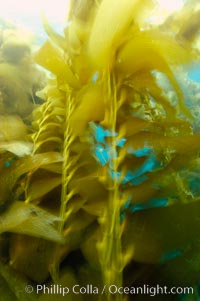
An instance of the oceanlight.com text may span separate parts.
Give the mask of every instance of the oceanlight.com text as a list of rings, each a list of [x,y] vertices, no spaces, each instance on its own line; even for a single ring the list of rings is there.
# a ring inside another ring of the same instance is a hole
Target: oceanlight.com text
[[[157,286],[152,286],[144,284],[143,286],[133,287],[134,286],[128,287],[118,287],[114,285],[109,286],[109,288],[108,289],[110,294],[121,294],[140,295],[149,295],[153,297],[153,296],[161,294],[161,295],[165,295],[172,294],[172,295],[193,294],[194,292],[193,287],[171,287],[156,285]]]

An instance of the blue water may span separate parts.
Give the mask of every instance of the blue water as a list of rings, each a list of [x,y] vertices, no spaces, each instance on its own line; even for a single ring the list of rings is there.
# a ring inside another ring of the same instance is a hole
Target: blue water
[[[192,71],[191,70],[188,74],[189,79],[190,79],[196,82],[200,83],[200,64],[197,64],[195,67],[193,64]]]

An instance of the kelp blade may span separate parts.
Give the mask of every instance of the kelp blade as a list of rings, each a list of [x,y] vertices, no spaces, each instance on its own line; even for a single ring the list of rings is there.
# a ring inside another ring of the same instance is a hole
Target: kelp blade
[[[64,58],[64,54],[58,47],[53,45],[54,44],[49,41],[47,41],[43,46],[37,53],[35,56],[35,61],[40,65],[46,69],[50,71],[63,81],[67,83],[71,86],[73,87],[77,87],[78,85],[78,81],[75,76],[72,72],[69,66],[65,61]]]
[[[20,202],[16,201],[15,203],[11,205],[9,209],[1,216],[0,225],[0,233],[7,232],[11,232],[24,234],[32,236],[39,237],[57,242],[62,243],[64,240],[62,236],[56,229],[53,225],[57,220],[58,223],[59,218],[43,210],[38,207],[31,204],[25,204],[24,202]]]
[[[123,37],[123,35],[139,10],[140,5],[139,0],[103,0],[101,3],[94,21],[91,34],[89,38],[88,49],[88,54],[91,61],[94,66],[99,69],[106,68],[112,64],[114,52],[115,52],[116,48]],[[151,1],[145,1],[145,3],[151,3]]]

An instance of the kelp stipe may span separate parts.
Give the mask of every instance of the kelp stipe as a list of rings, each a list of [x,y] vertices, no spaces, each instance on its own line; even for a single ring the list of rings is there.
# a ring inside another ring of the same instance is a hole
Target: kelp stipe
[[[105,205],[103,216],[99,218],[100,225],[102,233],[102,240],[98,243],[97,247],[102,268],[103,282],[109,286],[115,283],[119,288],[122,284],[123,258],[121,240],[122,231],[120,221],[120,209],[122,201],[120,194],[120,183],[115,175],[113,178],[105,175],[104,183],[109,192],[107,203]],[[103,122],[110,132],[108,136],[109,152],[108,154],[109,158],[109,164],[112,165],[112,170],[114,174],[117,174],[120,160],[117,155],[117,139],[116,135],[117,125],[117,113],[120,105],[120,101],[118,94],[115,75],[107,73],[109,74],[105,74],[105,83],[107,80],[107,92],[105,96],[105,104],[107,111]],[[112,297],[108,295],[108,301]],[[116,299],[120,300],[120,295]]]
[[[36,54],[35,61],[53,74],[43,92],[44,102],[34,110],[30,136],[23,132],[29,143],[28,153],[15,153],[10,159],[8,144],[4,145],[1,167],[1,204],[5,205],[0,224],[0,231],[14,233],[9,240],[11,250],[6,259],[17,272],[37,283],[44,283],[49,286],[56,283],[71,287],[75,284],[82,286],[92,284],[100,289],[98,295],[68,295],[73,300],[132,300],[132,295],[110,294],[108,288],[112,283],[118,287],[137,286],[143,282],[157,284],[161,279],[170,285],[196,285],[199,276],[198,269],[195,265],[198,261],[199,243],[196,238],[199,237],[199,191],[197,187],[199,179],[199,131],[194,132],[190,109],[185,105],[184,94],[174,74],[174,67],[185,65],[198,58],[199,52],[193,49],[193,40],[197,34],[196,30],[189,39],[190,26],[181,28],[174,17],[174,27],[170,22],[170,29],[157,26],[150,28],[145,23],[145,15],[152,9],[152,1],[115,1],[111,0],[95,1],[71,1],[70,18],[62,36],[56,33],[44,18],[44,23],[49,39]],[[158,79],[161,73],[167,81],[175,98],[169,99]],[[39,300],[49,300],[49,294],[33,296]],[[6,282],[5,266],[0,266],[0,272]],[[139,300],[143,300],[143,296],[133,296]],[[51,295],[52,300],[57,300],[58,296]],[[105,284],[105,293],[101,294]]]

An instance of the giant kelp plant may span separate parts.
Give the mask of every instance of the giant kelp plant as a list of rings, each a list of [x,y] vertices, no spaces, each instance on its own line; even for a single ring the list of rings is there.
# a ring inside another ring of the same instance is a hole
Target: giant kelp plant
[[[151,24],[147,21],[155,5],[151,0],[140,1],[136,0],[72,0],[68,20],[63,36],[55,32],[44,17],[44,28],[50,37],[35,56],[35,62],[53,74],[42,92],[38,93],[44,102],[36,106],[28,123],[20,110],[3,112],[1,117],[0,198],[1,213],[0,218],[1,245],[0,250],[0,300],[93,300],[149,300],[150,295],[109,293],[109,286],[126,287],[147,285],[190,286],[194,288],[195,295],[157,295],[154,300],[197,300],[200,273],[199,162],[200,135],[194,113],[200,109],[187,101],[186,96],[176,77],[177,67],[187,66],[199,60],[199,50],[195,46],[199,30],[199,12],[196,0],[186,4],[180,12],[170,17],[161,26]],[[60,294],[25,293],[24,289],[27,284],[34,286],[41,284],[51,287],[55,284],[71,288],[76,284],[82,287],[93,284],[93,290],[85,294],[68,294],[64,297]],[[160,78],[166,82],[173,97],[169,96],[160,83]],[[20,107],[19,98],[13,101]]]

